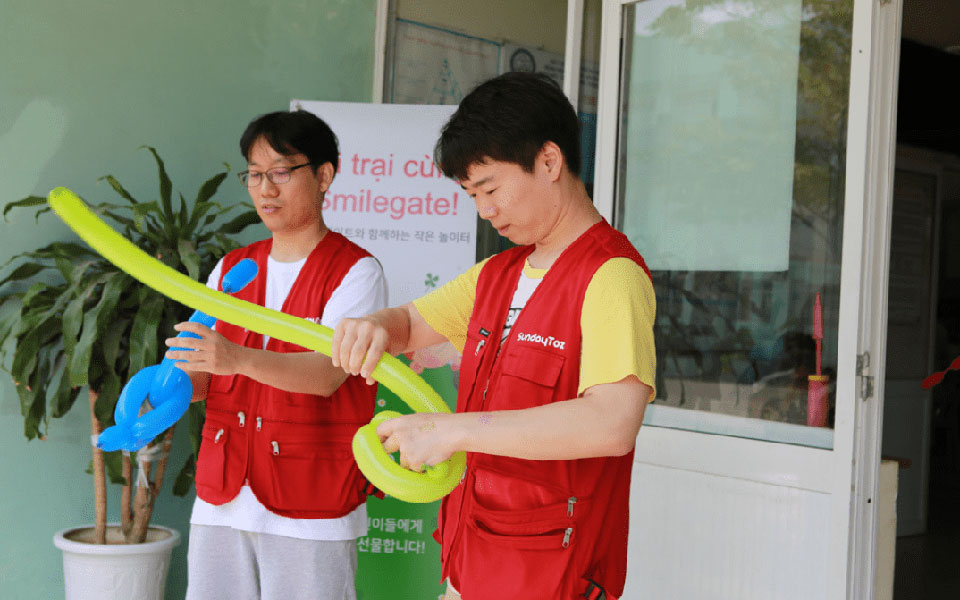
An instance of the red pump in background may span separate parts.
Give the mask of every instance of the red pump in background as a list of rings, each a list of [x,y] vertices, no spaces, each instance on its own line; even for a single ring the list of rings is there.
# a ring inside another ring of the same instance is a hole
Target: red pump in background
[[[829,376],[822,374],[822,351],[823,329],[822,303],[819,291],[816,296],[813,314],[813,337],[816,343],[816,373],[808,376],[808,406],[807,425],[814,427],[827,427],[829,406],[828,396],[829,386]]]

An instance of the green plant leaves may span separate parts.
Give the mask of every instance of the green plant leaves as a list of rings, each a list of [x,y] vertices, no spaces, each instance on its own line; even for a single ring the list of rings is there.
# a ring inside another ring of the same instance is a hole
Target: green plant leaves
[[[90,363],[94,344],[104,333],[118,303],[123,289],[129,282],[128,278],[121,272],[118,271],[102,275],[90,289],[103,283],[96,304],[83,315],[82,328],[79,339],[76,344],[67,353],[71,382],[75,385],[85,385],[89,383],[90,369]],[[112,399],[115,403],[116,396]]]
[[[30,207],[43,205],[44,207],[46,204],[46,197],[30,196],[29,197],[13,202],[6,204],[2,213],[4,221],[6,220],[6,216],[9,211],[15,208]]]
[[[241,214],[219,228],[218,233],[231,234],[236,234],[241,232],[247,227],[251,225],[257,224],[261,221],[255,210],[252,210]]]
[[[188,494],[194,483],[196,470],[196,461],[194,455],[190,454],[177,476],[173,486],[172,493],[177,496],[182,497]]]
[[[123,451],[118,450],[110,452],[104,452],[104,462],[107,475],[111,483],[119,485],[123,485],[125,480],[122,474],[122,459]]]
[[[219,188],[219,187],[228,175],[229,165],[226,165],[228,170],[215,175],[202,184],[195,200],[195,205],[198,205],[209,200],[216,192]]]
[[[219,207],[218,203],[206,201],[198,201],[195,205],[188,221],[182,232],[184,238],[192,238],[194,232],[200,224],[200,219],[204,217],[211,210]],[[208,225],[216,219],[217,213],[215,213],[204,220],[204,226]]]
[[[21,265],[0,282],[0,286],[11,281],[18,281],[29,278],[38,273],[50,267],[49,266],[38,263],[28,262]]]
[[[99,178],[98,181],[106,180],[115,191],[123,198],[133,205],[137,205],[137,202],[127,190],[111,175],[106,175]]]
[[[163,357],[162,339],[172,334],[172,324],[185,319],[189,309],[170,301],[121,272],[85,245],[74,241],[59,241],[15,255],[0,268],[0,368],[8,369],[16,383],[27,439],[42,436],[50,419],[65,416],[87,385],[99,394],[93,412],[105,424],[110,425],[117,398],[127,378]],[[178,271],[197,279],[208,273],[225,252],[239,246],[232,236],[260,221],[247,202],[225,206],[213,200],[231,168],[217,173],[200,185],[191,207],[181,192],[176,211],[173,202],[173,185],[156,148],[145,146],[156,164],[160,196],[143,203],[112,174],[100,176],[121,199],[91,203],[91,210],[115,226],[136,245]],[[193,453],[176,481],[177,491],[187,493],[191,486],[204,415],[204,402],[190,405],[190,434]],[[30,196],[3,206],[2,217],[17,208],[33,208],[36,218],[50,210],[44,197]],[[120,482],[121,453],[106,453],[107,467],[113,482]],[[221,228],[216,223],[233,215]]]
[[[114,424],[113,413],[122,388],[122,382],[120,377],[111,369],[107,369],[104,376],[101,381],[99,394],[94,407],[95,414],[98,420],[106,426]]]
[[[59,418],[66,414],[70,409],[79,395],[82,388],[76,387],[70,385],[69,375],[62,366],[64,361],[62,355],[57,363],[54,370],[59,370],[60,375],[56,390],[53,397],[50,402],[50,415],[55,418]]]
[[[141,203],[133,208],[133,212],[134,218],[133,222],[136,229],[142,234],[155,233],[159,228],[156,220],[150,220],[151,213],[159,213],[160,209],[156,202],[151,201],[146,203]],[[158,237],[158,241],[163,239]]]
[[[2,348],[6,342],[13,333],[15,328],[19,326],[19,314],[11,311],[9,314],[5,315],[2,321],[0,321],[0,348]],[[5,298],[4,301],[13,297],[12,295]]]
[[[118,320],[114,319],[103,328],[103,334],[101,337],[101,349],[106,367],[116,372],[124,370],[122,366],[117,365],[118,358],[120,358],[120,351],[123,338],[131,321],[129,318],[122,318]]]
[[[172,196],[172,183],[165,169],[164,163],[154,148],[150,146],[141,146],[151,152],[157,165],[159,183],[160,197],[163,208],[163,222],[168,227],[173,227],[174,221],[174,217],[171,198]]]
[[[134,375],[143,368],[156,363],[158,358],[158,343],[157,334],[160,318],[163,313],[165,298],[151,291],[139,307],[133,320],[130,336],[128,379]]]
[[[200,278],[200,257],[196,249],[196,244],[191,240],[182,239],[178,241],[178,250],[182,264],[187,268],[188,274],[192,279],[197,280]]]
[[[206,400],[191,403],[188,412],[190,437],[192,445],[193,455],[199,457],[199,452],[201,440],[201,435],[205,419]]]
[[[74,369],[75,363],[73,358],[83,324],[85,304],[94,291],[95,285],[88,285],[82,292],[78,293],[72,298],[64,311],[62,319],[63,345],[67,359],[70,384],[74,386],[82,386],[87,384],[87,372],[85,367],[81,370]]]
[[[47,360],[39,361],[41,366],[27,382],[21,382],[17,389],[21,402],[21,411],[24,418],[24,433],[29,440],[40,435],[40,423],[45,422],[46,412],[46,387],[51,366]]]

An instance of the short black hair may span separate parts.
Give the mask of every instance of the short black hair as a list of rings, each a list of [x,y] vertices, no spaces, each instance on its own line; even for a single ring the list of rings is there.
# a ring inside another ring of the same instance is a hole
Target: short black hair
[[[461,180],[465,179],[470,166],[488,159],[517,164],[527,172],[532,172],[536,156],[548,140],[554,142],[562,151],[567,167],[574,176],[579,177],[581,157],[580,142],[580,123],[576,112],[558,85],[547,76],[539,73],[510,72],[484,82],[467,95],[442,130],[434,152],[435,161],[445,176]]]
[[[289,111],[281,111],[260,115],[249,123],[240,140],[240,151],[249,162],[251,146],[260,138],[264,138],[275,151],[283,155],[305,154],[314,171],[320,166],[328,162],[332,164],[335,172],[339,159],[338,139],[327,123],[314,114],[303,110]]]

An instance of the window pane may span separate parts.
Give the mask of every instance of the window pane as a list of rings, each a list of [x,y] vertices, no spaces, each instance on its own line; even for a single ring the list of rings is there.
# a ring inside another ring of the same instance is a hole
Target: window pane
[[[657,295],[658,405],[743,417],[751,421],[690,415],[693,429],[710,429],[713,423],[721,432],[823,446],[833,443],[828,429],[808,429],[808,425],[832,428],[837,343],[852,0],[646,0],[626,8],[616,222],[645,257],[653,273]],[[814,323],[817,294],[822,298],[822,340],[819,352]],[[677,413],[669,413],[669,421],[676,427]]]

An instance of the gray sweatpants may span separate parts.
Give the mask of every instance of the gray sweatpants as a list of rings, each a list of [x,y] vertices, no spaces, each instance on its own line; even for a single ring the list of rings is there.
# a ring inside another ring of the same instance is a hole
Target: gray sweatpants
[[[357,566],[357,540],[337,541],[318,541],[241,531],[229,527],[191,525],[188,552],[188,587],[185,600],[356,600],[355,581]]]

